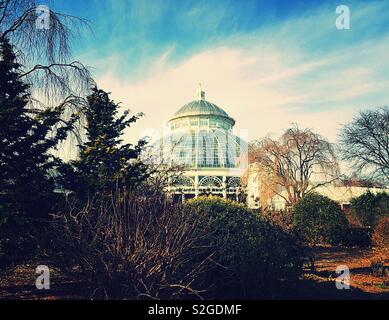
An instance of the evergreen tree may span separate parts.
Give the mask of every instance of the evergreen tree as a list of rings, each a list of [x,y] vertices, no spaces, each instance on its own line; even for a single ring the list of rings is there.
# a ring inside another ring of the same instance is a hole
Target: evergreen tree
[[[77,196],[82,197],[92,196],[97,193],[109,195],[117,190],[129,190],[136,186],[148,176],[148,171],[147,166],[138,158],[146,142],[140,140],[137,145],[128,144],[124,144],[121,137],[126,129],[139,118],[142,114],[130,116],[128,109],[118,118],[118,111],[119,105],[109,98],[109,93],[95,87],[92,90],[92,94],[87,97],[88,103],[84,111],[86,118],[86,143],[80,146],[79,160],[72,162],[72,170],[68,166],[67,171],[64,171],[65,177],[68,181],[65,187],[75,192]]]
[[[12,47],[6,39],[0,42],[0,225],[1,241],[0,253],[6,251],[5,247],[21,247],[20,242],[26,240],[26,235],[34,224],[30,219],[47,217],[49,211],[52,205],[54,186],[53,180],[48,173],[58,164],[58,159],[54,158],[49,151],[57,146],[58,142],[64,139],[76,120],[76,116],[72,116],[70,121],[63,126],[60,117],[64,110],[63,106],[42,111],[36,111],[29,107],[30,97],[28,84],[23,83],[20,79],[20,65],[17,61]]]

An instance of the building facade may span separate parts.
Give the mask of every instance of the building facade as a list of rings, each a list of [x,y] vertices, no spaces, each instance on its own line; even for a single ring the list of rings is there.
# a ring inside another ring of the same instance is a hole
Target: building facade
[[[317,193],[327,197],[339,203],[343,209],[347,210],[349,208],[351,199],[360,196],[369,191],[375,194],[384,192],[389,194],[389,188],[369,187],[348,185],[340,181],[334,181],[336,182],[326,184],[319,187],[314,190]],[[264,191],[266,187],[262,186],[259,171],[260,171],[257,163],[251,163],[249,166],[247,176],[247,203],[250,208],[257,209],[264,206],[261,203],[261,191]],[[285,198],[289,196],[284,188],[278,188],[277,192],[278,193],[267,200],[266,207],[272,210],[280,210],[284,211],[290,209],[287,205]]]

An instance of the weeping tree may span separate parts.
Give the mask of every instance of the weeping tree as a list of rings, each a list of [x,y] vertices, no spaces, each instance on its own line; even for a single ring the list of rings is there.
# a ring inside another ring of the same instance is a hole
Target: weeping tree
[[[88,92],[92,82],[88,69],[80,62],[72,59],[71,50],[71,43],[72,39],[81,37],[81,32],[90,26],[87,20],[53,11],[47,6],[43,6],[34,0],[0,0],[0,41],[8,40],[13,47],[16,59],[19,64],[18,78],[25,83],[31,84],[27,89],[30,94],[30,98],[28,102],[29,108],[32,112],[50,107],[61,105],[65,109],[60,120],[68,122],[76,112],[79,116],[79,124],[73,127],[69,146],[73,148],[81,140],[82,132],[82,120],[84,119],[80,110],[86,102],[84,98]]]
[[[275,196],[282,198],[288,206],[292,206],[305,196],[318,188],[331,183],[339,179],[339,169],[337,156],[334,146],[324,138],[309,129],[301,129],[295,126],[285,131],[278,141],[267,138],[257,141],[251,142],[249,149],[249,161],[253,164],[251,168],[257,176],[257,180],[259,184],[260,194],[262,207],[266,207],[268,202]]]
[[[20,78],[29,83],[34,83],[35,88],[43,89],[43,91],[52,101],[72,95],[88,88],[89,74],[87,68],[79,62],[72,60],[70,42],[73,37],[79,37],[83,28],[88,26],[87,21],[79,18],[55,12],[46,6],[39,5],[35,0],[0,0],[0,40],[8,39],[15,49],[16,56],[21,65]]]

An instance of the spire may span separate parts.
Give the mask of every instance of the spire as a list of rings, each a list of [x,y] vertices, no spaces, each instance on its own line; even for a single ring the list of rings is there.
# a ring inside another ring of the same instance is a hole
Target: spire
[[[205,91],[202,90],[201,82],[200,84],[199,82],[197,92],[196,94],[197,100],[205,100]]]

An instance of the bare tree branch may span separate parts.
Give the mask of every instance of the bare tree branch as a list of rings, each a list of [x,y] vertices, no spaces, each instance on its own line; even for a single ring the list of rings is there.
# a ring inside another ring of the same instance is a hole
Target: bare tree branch
[[[76,95],[83,91],[89,89],[91,80],[88,69],[79,62],[69,62],[71,58],[70,38],[80,38],[82,30],[88,27],[88,22],[84,19],[79,18],[59,13],[49,10],[49,21],[48,29],[37,29],[38,3],[34,0],[0,0],[0,41],[8,38],[14,47],[14,51],[18,53],[18,58],[25,76],[31,76],[24,80],[32,85],[32,93],[42,88],[46,99],[53,105],[57,104],[69,95]],[[40,73],[32,78],[32,73]]]

